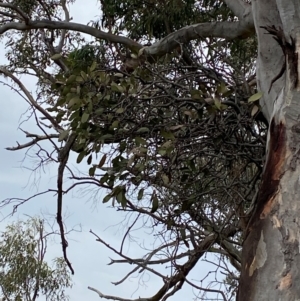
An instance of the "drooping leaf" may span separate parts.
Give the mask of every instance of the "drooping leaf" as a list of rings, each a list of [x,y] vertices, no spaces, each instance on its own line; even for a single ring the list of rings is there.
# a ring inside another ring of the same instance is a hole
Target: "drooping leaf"
[[[92,161],[92,155],[91,153],[87,160],[87,164],[90,165]]]
[[[82,161],[86,154],[86,151],[84,151],[80,152],[80,154],[78,156],[76,161],[78,164]]]
[[[109,194],[104,197],[102,202],[105,203],[106,203],[113,197],[111,196],[113,195]]]
[[[220,110],[221,108],[221,103],[219,99],[218,98],[214,98],[214,103],[216,107],[216,108]]]
[[[140,200],[143,198],[144,193],[144,189],[142,188],[141,188],[138,193],[138,195],[137,199]]]
[[[249,98],[248,101],[249,102],[253,102],[258,100],[262,97],[263,93],[261,92],[257,92],[259,93],[256,93]]]
[[[90,68],[90,72],[93,72],[96,68],[97,67],[97,63],[98,62],[94,61],[91,66]]]
[[[104,154],[101,159],[98,165],[98,168],[101,168],[104,164],[106,160],[107,156],[107,154]]]
[[[157,210],[159,205],[158,198],[155,191],[154,191],[152,195],[152,199],[151,197],[152,202],[152,206],[151,213],[155,213]]]

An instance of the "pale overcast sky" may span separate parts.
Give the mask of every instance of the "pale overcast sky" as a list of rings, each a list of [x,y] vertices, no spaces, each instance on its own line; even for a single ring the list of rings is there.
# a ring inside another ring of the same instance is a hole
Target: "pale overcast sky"
[[[119,225],[123,218],[122,214],[102,204],[102,197],[101,192],[98,196],[98,205],[95,207],[95,200],[86,195],[79,196],[69,195],[64,198],[64,211],[70,213],[66,223],[70,229],[81,223],[82,231],[73,233],[69,238],[68,256],[75,270],[74,287],[69,291],[70,301],[80,301],[84,300],[94,301],[99,300],[99,296],[86,288],[90,286],[99,289],[102,293],[127,298],[150,297],[163,285],[162,281],[153,275],[148,275],[144,279],[132,278],[119,286],[115,286],[110,282],[120,280],[130,270],[131,266],[108,266],[109,257],[116,258],[113,254],[102,245],[96,242],[94,237],[89,233],[90,228],[113,246],[118,248],[126,227]],[[26,159],[21,169],[25,151],[9,152],[3,148],[16,145],[16,140],[20,143],[29,142],[18,128],[20,120],[27,107],[26,103],[15,93],[1,84],[0,89],[1,95],[0,126],[0,156],[1,160],[0,179],[0,200],[10,197],[27,197],[39,191],[55,188],[56,184],[56,166],[47,167],[35,181],[31,171],[23,167],[32,167],[31,159]],[[56,215],[56,197],[50,193],[32,200],[20,208],[13,218],[25,218],[24,214],[34,215],[44,211]],[[99,7],[96,0],[83,1],[78,0],[70,10],[75,22],[86,23],[100,15]],[[195,296],[191,288],[186,286],[175,295],[167,300],[173,301],[194,300]],[[150,231],[139,230],[134,233],[140,244],[145,244],[150,248],[154,238]],[[202,279],[208,272],[208,264],[200,262],[189,279]],[[126,244],[128,255],[136,258],[144,254],[136,243]],[[49,257],[62,256],[61,247],[57,238],[57,244],[52,244],[49,248]],[[35,126],[33,122],[29,122],[22,125],[23,130],[35,132]],[[28,78],[22,78],[29,90],[34,91],[34,83]],[[3,217],[11,211],[11,207],[0,209]],[[5,219],[0,225],[1,230],[13,219]],[[4,47],[2,44],[0,52],[2,58],[4,51]],[[73,157],[74,167],[76,165]]]

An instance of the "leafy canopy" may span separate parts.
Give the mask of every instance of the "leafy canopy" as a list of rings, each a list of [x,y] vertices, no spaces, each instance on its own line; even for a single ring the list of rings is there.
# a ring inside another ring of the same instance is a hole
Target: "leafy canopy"
[[[49,301],[62,300],[68,300],[68,296],[65,293],[65,289],[71,286],[70,274],[64,261],[63,258],[55,258],[51,267],[45,259],[47,248],[47,238],[49,234],[45,230],[45,225],[43,221],[37,218],[31,218],[26,221],[17,221],[7,226],[5,230],[1,233],[0,244],[0,295],[7,300],[17,300],[15,301],[28,300],[33,301],[42,295]]]
[[[0,71],[10,78],[21,90],[30,104],[30,109],[36,118],[41,133],[30,133],[28,137],[34,138],[30,143],[9,148],[14,150],[38,146],[43,150],[43,162],[58,163],[57,199],[58,203],[57,220],[60,228],[65,260],[72,269],[67,257],[61,208],[64,194],[79,186],[88,185],[107,192],[102,201],[136,216],[145,218],[144,228],[150,227],[162,242],[145,255],[150,259],[143,263],[142,272],[149,271],[162,278],[164,285],[150,300],[164,300],[181,288],[188,275],[206,253],[218,253],[223,262],[226,278],[224,290],[228,300],[233,300],[240,266],[242,241],[258,190],[264,160],[267,123],[264,119],[257,101],[261,95],[256,89],[254,66],[257,46],[252,27],[244,29],[241,19],[230,9],[235,5],[222,1],[100,1],[102,16],[85,26],[72,23],[66,1],[36,1],[27,12],[28,20],[15,7],[7,7],[7,12],[17,14],[16,20],[27,24],[20,32],[7,33],[6,54],[9,64]],[[36,95],[32,96],[17,79],[18,74],[33,74],[38,80]],[[130,259],[97,236],[97,240],[123,258],[124,262],[137,264],[134,272],[141,268],[140,259]],[[151,258],[157,254],[159,261],[172,267],[165,276],[148,268],[157,262]],[[68,160],[71,152],[77,152],[77,164],[87,163],[85,174],[77,173]],[[224,31],[225,26],[235,26],[237,39],[227,38],[233,33]],[[50,152],[43,146],[43,141],[50,141],[55,151]],[[69,187],[63,182],[66,175],[75,182]],[[227,268],[228,259],[236,270],[236,274]],[[7,14],[2,13],[2,24],[9,22]],[[198,24],[206,34],[196,34]],[[90,33],[89,40],[78,32]],[[188,284],[201,291],[194,281]],[[250,5],[240,0],[245,8]],[[221,24],[220,34],[216,29]],[[171,50],[168,45],[176,45]],[[128,274],[120,283],[128,278]]]

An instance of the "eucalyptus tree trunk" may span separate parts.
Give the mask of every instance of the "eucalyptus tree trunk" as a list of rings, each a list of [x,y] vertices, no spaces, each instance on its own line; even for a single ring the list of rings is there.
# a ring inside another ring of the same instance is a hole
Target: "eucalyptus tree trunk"
[[[259,44],[257,64],[257,71],[258,89],[264,93],[261,102],[263,111],[270,124],[268,139],[267,157],[264,170],[263,179],[255,212],[250,221],[247,235],[243,247],[243,254],[242,271],[237,299],[238,301],[281,300],[300,300],[300,159],[300,108],[299,63],[298,55],[300,43],[300,0],[252,0],[252,6],[254,22]]]

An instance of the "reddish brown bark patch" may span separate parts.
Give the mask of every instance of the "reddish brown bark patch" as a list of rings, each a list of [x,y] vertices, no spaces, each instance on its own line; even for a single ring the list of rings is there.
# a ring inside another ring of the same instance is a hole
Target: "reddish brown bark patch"
[[[283,173],[282,167],[285,162],[286,142],[286,129],[283,123],[281,122],[277,125],[275,124],[274,117],[271,122],[270,129],[270,137],[268,158],[266,163],[257,203],[257,208],[255,213],[252,219],[253,224],[258,220],[265,217],[265,213],[270,212],[272,208],[266,208],[272,206],[272,202],[277,191],[280,180]]]
[[[285,277],[282,278],[278,286],[279,290],[289,289],[292,285],[292,276],[289,272]]]
[[[242,260],[242,272],[241,272],[239,288],[236,300],[243,301],[253,300],[252,297],[255,291],[256,285],[257,271],[256,269],[250,277],[249,269],[256,255],[257,247],[261,234],[264,230],[268,233],[272,227],[271,220],[266,218],[274,209],[275,202],[279,183],[283,173],[283,167],[285,162],[286,144],[286,129],[283,123],[276,124],[274,118],[271,121],[269,132],[270,130],[269,152],[258,197],[256,210],[249,222],[248,231],[243,245]]]

